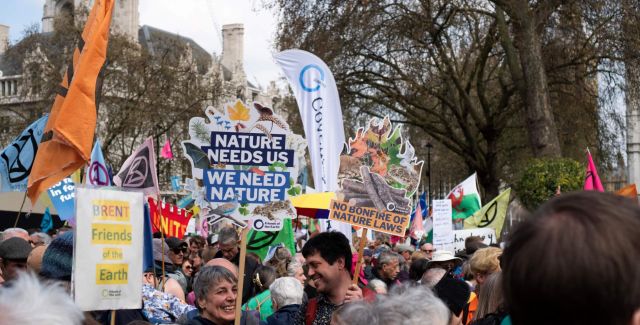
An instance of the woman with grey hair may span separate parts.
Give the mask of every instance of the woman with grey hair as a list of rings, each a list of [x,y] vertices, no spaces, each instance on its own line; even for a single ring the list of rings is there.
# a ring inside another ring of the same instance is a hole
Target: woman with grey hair
[[[294,259],[288,264],[287,269],[287,275],[288,277],[292,277],[296,279],[303,285],[304,285],[306,280],[306,276],[304,274],[303,264],[299,261],[296,259]]]
[[[271,298],[273,302],[273,308],[277,311],[266,319],[266,325],[284,325],[293,324],[303,299],[304,292],[302,284],[295,277],[283,277],[275,280],[270,286]]]
[[[198,274],[194,282],[194,290],[197,304],[200,310],[200,315],[189,321],[187,325],[209,325],[213,324],[218,325],[233,324],[236,316],[235,306],[237,294],[237,278],[232,272],[221,266],[205,266]]]

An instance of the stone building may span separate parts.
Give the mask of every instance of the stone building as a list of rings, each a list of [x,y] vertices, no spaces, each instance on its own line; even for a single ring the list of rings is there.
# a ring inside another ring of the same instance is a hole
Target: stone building
[[[247,101],[258,101],[266,105],[277,106],[280,96],[275,82],[271,82],[266,90],[248,81],[244,68],[244,24],[231,24],[222,26],[223,49],[221,54],[209,53],[192,39],[149,26],[139,26],[138,0],[116,0],[111,25],[111,33],[124,35],[152,54],[165,46],[172,40],[187,46],[190,52],[187,58],[195,71],[201,75],[216,74],[222,75],[223,97],[218,102],[233,101],[238,98]],[[24,109],[26,104],[37,102],[42,100],[37,93],[21,91],[30,87],[37,74],[49,68],[48,59],[42,52],[39,47],[25,54],[19,61],[6,59],[4,55],[8,45],[10,26],[2,25],[0,21],[0,125],[6,126],[18,109]],[[46,35],[53,34],[55,18],[61,15],[69,15],[77,26],[81,27],[93,0],[46,0],[43,9],[41,34]],[[38,71],[28,71],[34,63],[39,64]],[[34,115],[25,119],[35,119]],[[1,129],[7,132],[5,127]]]

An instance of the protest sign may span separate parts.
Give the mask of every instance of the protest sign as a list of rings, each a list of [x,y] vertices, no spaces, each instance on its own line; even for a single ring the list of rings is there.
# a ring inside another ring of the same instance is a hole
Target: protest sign
[[[374,208],[360,207],[349,205],[348,203],[332,200],[330,210],[329,219],[348,223],[352,225],[361,227],[398,236],[404,236],[404,230],[408,225],[410,219],[408,215],[403,215],[383,210],[378,210]]]
[[[65,221],[71,218],[75,215],[75,184],[69,176],[53,186],[46,191],[59,216],[62,221]]]
[[[247,242],[247,250],[256,253],[260,258],[264,260],[270,248],[280,245],[288,248],[292,255],[295,255],[295,241],[291,219],[281,220],[282,228],[278,231],[268,231],[264,229],[259,230],[254,228],[249,231]]]
[[[447,199],[443,200],[433,200],[432,205],[433,227],[433,245],[438,249],[446,249],[452,245],[454,240],[453,229],[453,225],[451,215],[452,207],[451,200]]]
[[[182,239],[187,231],[188,224],[193,214],[187,210],[179,208],[176,206],[162,201],[159,208],[157,203],[153,198],[149,197],[148,202],[150,208],[151,224],[153,233],[160,231],[167,237],[175,237]]]
[[[374,118],[369,121],[366,128],[359,128],[356,132],[355,137],[348,140],[348,144],[340,157],[339,180],[339,189],[337,193],[337,199],[331,202],[329,219],[348,223],[354,226],[363,227],[362,237],[366,237],[368,229],[403,237],[410,220],[411,206],[411,198],[417,190],[419,184],[423,162],[416,159],[414,147],[407,141],[403,141],[400,127],[392,128],[389,116],[381,120]],[[361,260],[357,262],[353,281],[357,282]],[[362,257],[365,240],[359,246],[358,254]]]
[[[143,193],[83,188],[76,188],[77,214],[84,217],[76,219],[73,272],[76,304],[84,311],[97,310],[135,309],[141,308],[142,267],[143,259]]]
[[[221,111],[209,106],[205,111],[207,118],[195,117],[191,119],[189,127],[190,139],[182,142],[183,150],[192,167],[192,179],[186,179],[184,188],[202,210],[201,216],[206,216],[218,220],[228,217],[232,220],[245,221],[255,218],[271,220],[296,217],[295,210],[289,200],[289,196],[300,194],[302,189],[295,181],[304,162],[305,140],[301,137],[292,133],[284,118],[278,115],[270,108],[255,102],[250,106],[238,100],[235,104],[226,105]]]
[[[465,251],[465,240],[469,237],[473,236],[477,236],[481,238],[484,244],[488,245],[497,243],[497,238],[496,238],[494,229],[490,228],[477,228],[473,229],[453,230],[453,244],[444,249],[451,250],[454,254],[457,254]]]

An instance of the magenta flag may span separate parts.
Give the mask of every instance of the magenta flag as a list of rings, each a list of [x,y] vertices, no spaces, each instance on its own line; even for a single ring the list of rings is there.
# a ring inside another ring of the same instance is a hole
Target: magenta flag
[[[161,150],[161,157],[165,158],[166,159],[173,159],[173,153],[172,155],[171,145],[169,139],[167,138],[163,147]]]
[[[588,163],[585,180],[584,186],[584,190],[604,192],[604,190],[595,165],[590,152],[587,152]]]
[[[423,224],[422,211],[420,202],[418,202],[416,206],[415,213],[412,224],[411,223],[410,230],[410,237],[416,240],[420,240],[424,234],[425,233]]]

